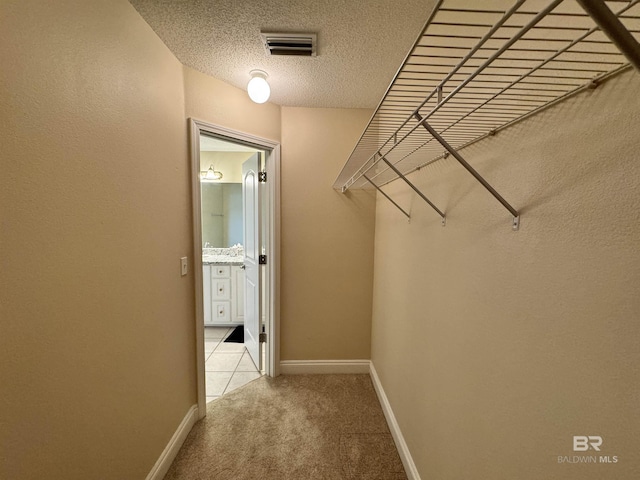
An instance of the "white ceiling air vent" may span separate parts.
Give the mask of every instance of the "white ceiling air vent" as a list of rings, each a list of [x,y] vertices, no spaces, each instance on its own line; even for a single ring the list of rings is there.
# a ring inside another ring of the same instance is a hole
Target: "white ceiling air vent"
[[[272,56],[279,55],[304,56],[316,56],[317,35],[314,33],[261,33],[263,43],[268,55]]]

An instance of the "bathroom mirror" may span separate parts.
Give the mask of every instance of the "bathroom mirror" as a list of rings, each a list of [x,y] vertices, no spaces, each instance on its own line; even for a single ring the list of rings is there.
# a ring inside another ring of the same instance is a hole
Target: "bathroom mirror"
[[[229,248],[236,244],[243,244],[242,200],[242,183],[223,183],[201,182],[202,208],[202,248]]]

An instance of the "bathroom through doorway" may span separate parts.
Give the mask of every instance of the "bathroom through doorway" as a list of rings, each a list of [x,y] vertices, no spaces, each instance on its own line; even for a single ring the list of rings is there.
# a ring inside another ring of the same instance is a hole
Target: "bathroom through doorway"
[[[196,282],[196,324],[198,379],[198,404],[200,417],[204,416],[207,403],[264,374],[275,377],[278,353],[277,330],[278,199],[279,149],[278,143],[192,120],[191,129],[195,275]]]

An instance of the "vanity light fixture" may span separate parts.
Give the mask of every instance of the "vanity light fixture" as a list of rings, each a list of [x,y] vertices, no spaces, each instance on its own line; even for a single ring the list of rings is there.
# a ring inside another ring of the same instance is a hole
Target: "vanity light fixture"
[[[200,176],[201,180],[210,181],[215,180],[219,180],[223,178],[223,176],[222,172],[218,171],[217,172],[214,168],[212,164],[207,171],[202,171],[200,172]]]
[[[266,102],[269,98],[270,94],[270,87],[266,79],[268,77],[267,73],[261,70],[253,70],[250,72],[251,78],[247,86],[247,91],[249,96],[253,102],[261,104]]]

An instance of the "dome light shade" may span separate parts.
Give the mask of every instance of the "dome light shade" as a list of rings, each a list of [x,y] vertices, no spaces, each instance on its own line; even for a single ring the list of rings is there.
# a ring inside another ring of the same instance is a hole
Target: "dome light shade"
[[[269,98],[270,94],[270,88],[266,79],[267,75],[264,71],[258,70],[252,70],[250,74],[252,78],[248,83],[247,90],[249,96],[253,102],[261,104],[266,102]]]

